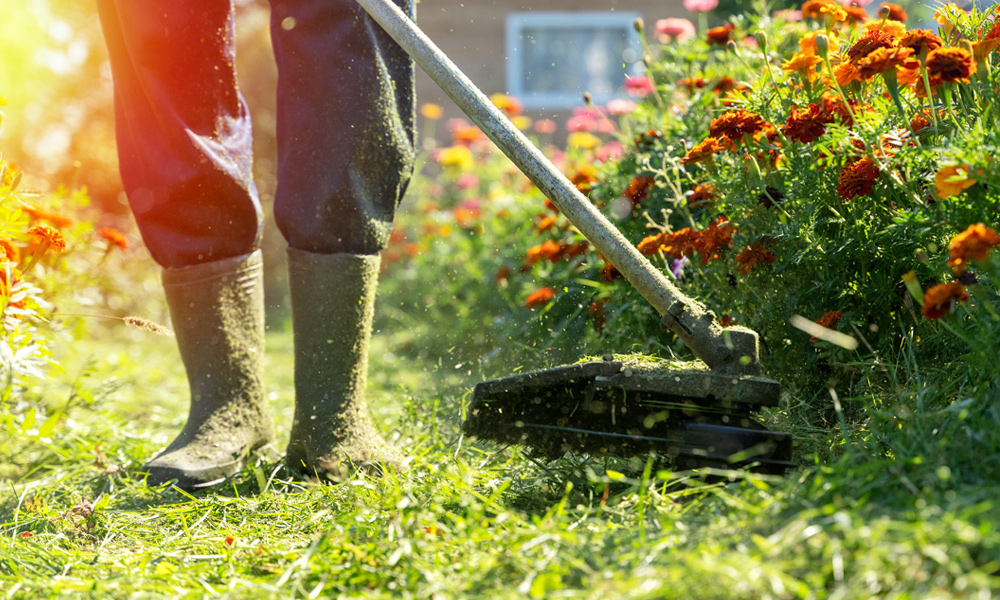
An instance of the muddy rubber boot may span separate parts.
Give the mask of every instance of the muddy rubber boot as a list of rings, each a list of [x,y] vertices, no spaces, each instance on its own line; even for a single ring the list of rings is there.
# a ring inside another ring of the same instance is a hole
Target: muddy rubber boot
[[[155,485],[174,479],[183,490],[208,487],[241,470],[252,452],[273,452],[273,428],[263,387],[264,315],[261,254],[259,250],[253,254],[184,268],[163,270],[162,280],[179,349],[189,382],[191,398],[188,420],[180,435],[161,453],[145,466],[148,484]]]
[[[377,475],[388,465],[399,469],[402,464],[400,456],[381,436],[371,421],[365,399],[369,345],[380,260],[379,255],[317,254],[288,247],[288,263],[294,339],[296,404],[286,463],[289,468],[322,481],[339,481],[348,477],[355,468],[362,468]]]

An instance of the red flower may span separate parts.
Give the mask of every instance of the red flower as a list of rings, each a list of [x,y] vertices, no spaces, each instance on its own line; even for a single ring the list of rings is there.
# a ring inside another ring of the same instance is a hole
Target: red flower
[[[525,303],[526,307],[533,310],[546,305],[552,300],[555,294],[555,290],[549,287],[544,287],[534,291],[526,298]]]
[[[649,197],[648,191],[653,185],[655,181],[654,177],[650,175],[641,175],[633,178],[622,194],[631,201],[632,206],[636,207],[640,205],[642,200]]]
[[[706,34],[708,45],[714,45],[725,46],[730,40],[730,34],[736,28],[731,24],[727,23],[721,26],[709,29]]]
[[[840,311],[829,311],[814,322],[817,324],[828,329],[836,329],[842,317],[843,313]],[[818,342],[819,338],[815,337],[811,337],[809,341],[812,342]]]
[[[871,158],[866,156],[847,165],[840,173],[837,188],[838,195],[845,201],[850,200],[856,197],[869,195],[880,172],[877,166]]]
[[[926,292],[923,299],[922,315],[929,320],[936,320],[941,318],[951,310],[956,302],[966,302],[970,298],[964,286],[958,282],[952,282],[948,283],[936,285]]]
[[[740,142],[745,134],[753,135],[766,129],[768,124],[761,116],[744,110],[734,110],[725,113],[711,122],[709,130],[709,135],[716,138],[725,138],[733,142]]]
[[[763,240],[759,240],[748,245],[735,259],[739,266],[739,274],[742,275],[753,271],[755,266],[759,263],[764,263],[769,264],[773,263],[776,257],[773,253],[767,250],[767,242]]]
[[[971,53],[963,48],[955,47],[947,47],[933,50],[927,55],[926,66],[929,77],[942,82],[953,82],[957,81],[968,82],[972,74],[976,69],[976,65]]]
[[[805,110],[793,106],[782,131],[790,139],[803,143],[809,143],[822,136],[826,131],[825,125],[833,121],[830,114],[826,112],[817,104],[811,103]]]

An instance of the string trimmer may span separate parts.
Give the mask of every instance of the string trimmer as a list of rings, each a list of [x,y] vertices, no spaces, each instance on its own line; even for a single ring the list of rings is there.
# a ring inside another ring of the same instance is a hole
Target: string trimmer
[[[722,328],[705,306],[682,293],[617,230],[391,0],[357,0],[367,11],[599,251],[662,316],[661,327],[676,334],[704,364],[694,368],[680,368],[665,361],[597,360],[478,384],[463,428],[467,434],[502,442],[527,444],[546,456],[558,456],[565,452],[610,452],[624,456],[652,450],[673,456],[683,466],[755,466],[765,471],[779,472],[791,465],[791,435],[768,431],[749,417],[752,408],[777,405],[781,385],[760,376],[758,333],[743,327]]]

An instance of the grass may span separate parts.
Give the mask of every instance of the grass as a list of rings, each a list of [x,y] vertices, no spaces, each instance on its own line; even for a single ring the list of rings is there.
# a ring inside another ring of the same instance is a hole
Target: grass
[[[62,406],[66,416],[42,436],[35,427],[8,445],[0,499],[0,598],[90,597],[95,598],[315,598],[319,597],[486,598],[989,598],[1000,589],[1000,521],[995,486],[987,482],[949,486],[943,471],[935,484],[917,462],[832,459],[826,465],[801,454],[802,467],[782,478],[730,473],[672,472],[650,462],[570,457],[543,464],[513,448],[497,448],[459,439],[460,413],[475,375],[451,365],[418,363],[394,352],[392,337],[379,335],[373,343],[370,389],[378,424],[409,455],[409,471],[374,479],[360,475],[339,486],[320,486],[283,480],[279,463],[253,464],[216,491],[190,495],[170,487],[152,488],[129,476],[183,425],[186,388],[171,340],[144,333],[103,330],[62,357],[65,372],[32,392],[50,407]],[[286,443],[292,404],[291,336],[273,329],[268,335],[268,381],[280,442]],[[836,445],[838,429],[820,434]]]

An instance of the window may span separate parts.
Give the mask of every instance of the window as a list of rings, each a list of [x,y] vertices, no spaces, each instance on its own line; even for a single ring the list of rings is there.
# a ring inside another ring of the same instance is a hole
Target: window
[[[594,102],[603,104],[621,94],[625,76],[641,72],[641,41],[633,25],[639,13],[603,12],[524,12],[508,14],[506,24],[507,90],[528,108],[563,108],[581,105],[583,92],[590,92]]]

